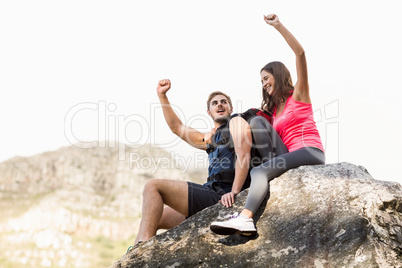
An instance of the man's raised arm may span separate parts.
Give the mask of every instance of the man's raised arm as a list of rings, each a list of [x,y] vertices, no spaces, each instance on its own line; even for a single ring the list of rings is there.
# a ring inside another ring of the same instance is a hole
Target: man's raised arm
[[[173,110],[166,94],[171,87],[171,83],[169,79],[163,79],[158,82],[157,91],[158,96],[161,104],[164,116],[167,123],[172,132],[178,136],[192,146],[196,148],[205,150],[207,147],[204,141],[204,134],[194,129],[183,124],[181,120]]]

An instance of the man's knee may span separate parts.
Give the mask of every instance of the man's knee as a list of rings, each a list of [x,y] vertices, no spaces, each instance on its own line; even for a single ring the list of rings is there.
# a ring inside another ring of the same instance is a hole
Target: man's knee
[[[143,196],[154,194],[160,194],[164,200],[164,201],[168,202],[175,199],[180,198],[187,197],[188,186],[187,182],[183,181],[179,181],[162,179],[152,179],[147,181],[144,187],[143,192]]]
[[[146,193],[152,192],[159,191],[159,187],[161,183],[160,181],[162,180],[158,179],[151,179],[146,182],[144,187],[143,190],[143,195],[148,194]]]

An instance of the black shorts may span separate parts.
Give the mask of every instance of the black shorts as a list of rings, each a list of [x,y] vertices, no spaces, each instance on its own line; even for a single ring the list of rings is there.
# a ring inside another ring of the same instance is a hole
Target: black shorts
[[[189,217],[202,210],[217,203],[222,198],[220,197],[228,191],[226,191],[215,187],[211,187],[206,185],[202,185],[190,182],[188,182],[188,217]]]

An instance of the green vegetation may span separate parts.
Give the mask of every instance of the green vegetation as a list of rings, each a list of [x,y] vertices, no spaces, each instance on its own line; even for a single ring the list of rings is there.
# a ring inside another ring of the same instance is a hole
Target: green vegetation
[[[135,235],[125,240],[115,241],[103,236],[99,236],[91,239],[86,239],[85,242],[90,244],[91,248],[85,250],[86,255],[91,255],[94,257],[91,261],[93,267],[109,267],[115,262],[121,258],[126,253],[129,246],[132,245],[135,239]]]
[[[42,193],[29,195],[28,194],[8,193],[1,192],[0,207],[0,221],[18,217],[22,215],[32,207],[40,202],[44,197],[51,192],[46,193]]]
[[[46,248],[42,249],[38,248],[32,243],[21,245],[2,244],[0,247],[1,252],[0,257],[0,267],[5,268],[42,267],[44,262],[48,264],[44,266],[55,268],[62,267],[75,267],[79,266],[86,267],[109,267],[123,256],[127,252],[127,248],[135,241],[134,235],[126,240],[114,241],[102,236],[94,238],[83,238],[73,237],[72,247],[55,249],[53,248]]]

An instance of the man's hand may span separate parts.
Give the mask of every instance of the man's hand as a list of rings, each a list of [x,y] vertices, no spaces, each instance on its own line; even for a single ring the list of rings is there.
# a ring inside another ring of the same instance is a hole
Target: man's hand
[[[270,14],[268,15],[264,15],[264,21],[268,24],[275,27],[277,25],[280,23],[278,16],[274,14]]]
[[[235,193],[231,192],[230,192],[228,193],[227,193],[223,195],[222,196],[220,201],[223,205],[227,207],[231,207],[234,203]]]
[[[171,83],[169,79],[163,79],[159,81],[157,87],[157,94],[160,95],[165,95],[167,91],[171,88]]]

